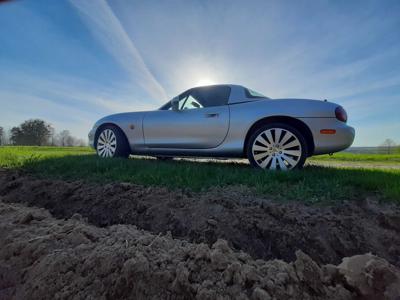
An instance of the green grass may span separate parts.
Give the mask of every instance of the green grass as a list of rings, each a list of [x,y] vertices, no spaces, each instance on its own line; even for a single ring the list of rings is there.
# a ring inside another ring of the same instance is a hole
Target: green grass
[[[57,147],[35,146],[4,146],[0,148],[0,167],[7,168],[17,168],[26,166],[33,162],[37,162],[45,159],[52,158],[61,158],[66,156],[75,155],[93,154],[95,152],[88,147]]]
[[[400,164],[400,154],[359,154],[340,152],[342,153],[336,153],[331,156],[329,155],[323,155],[315,156],[311,159],[314,161],[340,161],[347,162],[368,162],[389,163]]]
[[[117,181],[130,182],[144,185],[163,186],[173,189],[185,189],[193,191],[203,191],[215,186],[243,185],[254,189],[257,194],[267,198],[279,200],[299,200],[311,203],[321,203],[349,199],[362,199],[369,195],[374,195],[383,200],[389,200],[400,203],[400,169],[357,169],[309,166],[300,171],[282,172],[271,172],[253,169],[249,165],[241,163],[229,163],[178,161],[159,161],[151,159],[101,159],[95,156],[93,151],[88,148],[23,147],[0,147],[0,167],[14,169],[23,169],[37,176],[74,180],[80,179],[92,182],[113,182]],[[364,160],[359,154],[357,162],[367,162],[371,159],[369,154]],[[342,158],[347,158],[351,154],[340,154]]]

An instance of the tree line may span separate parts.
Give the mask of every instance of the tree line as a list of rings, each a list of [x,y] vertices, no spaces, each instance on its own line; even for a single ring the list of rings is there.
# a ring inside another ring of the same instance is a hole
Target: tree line
[[[31,119],[25,121],[18,126],[12,128],[7,132],[0,125],[0,145],[47,146],[86,146],[87,144],[85,140],[72,136],[68,130],[62,130],[58,134],[52,126],[52,125],[40,119]]]
[[[0,145],[5,145],[9,144],[13,145],[42,146],[48,145],[57,146],[86,146],[87,144],[85,140],[72,136],[68,130],[63,130],[57,134],[54,128],[48,123],[40,119],[31,119],[25,121],[18,126],[12,128],[7,135],[3,127],[0,126]],[[381,152],[389,154],[397,152],[400,152],[400,147],[391,139],[386,139],[379,147]]]

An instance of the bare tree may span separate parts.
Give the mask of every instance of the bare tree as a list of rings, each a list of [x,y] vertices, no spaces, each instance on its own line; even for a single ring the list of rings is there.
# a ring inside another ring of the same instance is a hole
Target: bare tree
[[[9,145],[10,143],[10,139],[9,134],[10,136],[10,130],[8,130],[8,131],[3,128],[3,132],[1,140],[2,145]]]
[[[396,144],[392,139],[388,138],[381,144],[381,146],[380,147],[384,149],[384,150],[387,154],[391,154],[396,146]]]
[[[71,135],[70,137],[70,132],[67,130],[62,130],[58,135],[58,144],[61,146],[68,146],[68,144],[70,141]]]
[[[75,146],[82,147],[87,146],[87,142],[83,139],[77,139],[75,145]]]
[[[10,139],[13,144],[18,145],[35,145],[40,146],[48,144],[50,135],[52,131],[52,127],[44,121],[39,119],[32,119],[24,122],[19,126],[11,128],[11,135]]]
[[[50,127],[49,130],[50,130],[49,137],[49,143],[51,146],[55,146],[56,144],[55,129],[52,127]]]
[[[4,141],[4,131],[3,127],[0,126],[0,145],[3,145]]]
[[[75,138],[73,136],[69,135],[66,139],[65,146],[66,146],[70,147],[75,146]]]
[[[70,147],[75,146],[86,146],[86,142],[82,139],[77,138],[71,135],[69,130],[64,130],[57,134],[56,143],[56,145],[61,146],[66,146]]]

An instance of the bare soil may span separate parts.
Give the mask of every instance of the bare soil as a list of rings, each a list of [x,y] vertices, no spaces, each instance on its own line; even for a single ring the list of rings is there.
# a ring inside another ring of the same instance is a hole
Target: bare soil
[[[308,206],[298,202],[278,203],[254,196],[254,192],[244,187],[217,188],[203,193],[195,193],[121,183],[103,185],[76,181],[47,180],[35,178],[19,172],[2,170],[0,176],[0,299],[52,299],[56,298],[81,299],[136,299],[140,298],[169,299],[214,299],[219,297],[265,299],[298,299],[319,298],[342,299],[358,297],[369,299],[397,299],[400,295],[400,210],[397,206],[380,204],[368,198],[321,207]]]
[[[165,188],[151,187],[121,183],[103,185],[86,183],[81,181],[44,180],[13,172],[0,172],[0,194],[5,202],[22,203],[48,209],[56,218],[69,218],[77,212],[92,224],[102,227],[118,224],[131,224],[156,234],[171,232],[172,236],[195,243],[204,243],[211,245],[219,239],[226,239],[235,250],[243,250],[256,259],[268,259],[277,258],[292,262],[295,258],[295,250],[301,250],[309,255],[318,263],[339,263],[342,257],[371,252],[400,267],[400,208],[396,206],[379,204],[371,200],[350,201],[328,206],[307,206],[300,202],[280,203],[255,197],[253,191],[243,187],[216,188],[205,193],[192,193],[188,191],[171,191]]]
[[[80,215],[75,214],[71,219],[65,220],[54,219],[47,210],[27,207],[19,204],[6,204],[0,201],[0,299],[269,299],[398,299],[400,295],[400,271],[386,261],[370,254],[360,255],[347,258],[338,266],[328,265],[320,266],[302,251],[295,251],[296,259],[291,264],[280,260],[255,260],[245,253],[233,251],[225,240],[218,240],[210,247],[202,243],[196,244],[174,239],[169,235],[156,235],[140,230],[131,225],[116,225],[105,228],[100,228],[86,224]]]

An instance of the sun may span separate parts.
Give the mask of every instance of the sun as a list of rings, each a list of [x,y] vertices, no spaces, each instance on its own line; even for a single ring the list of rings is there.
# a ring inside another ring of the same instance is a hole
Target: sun
[[[196,86],[204,86],[216,84],[214,83],[216,82],[211,79],[209,78],[204,77],[206,78],[202,78],[197,81]]]

